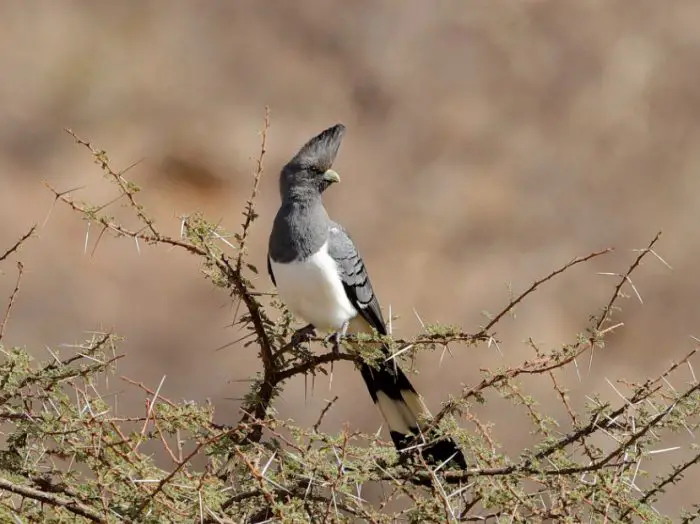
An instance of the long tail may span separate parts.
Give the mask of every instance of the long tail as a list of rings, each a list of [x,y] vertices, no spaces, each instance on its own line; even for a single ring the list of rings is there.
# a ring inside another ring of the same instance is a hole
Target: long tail
[[[422,421],[431,416],[421,398],[403,372],[395,362],[383,362],[377,367],[372,367],[364,362],[360,366],[360,370],[369,392],[375,404],[381,413],[388,426],[391,437],[396,447],[400,451],[411,445],[414,436],[419,434]],[[464,456],[453,440],[449,437],[435,440],[426,435],[427,444],[422,451],[423,456],[432,463],[441,463],[450,459],[460,467],[466,469],[467,465]]]

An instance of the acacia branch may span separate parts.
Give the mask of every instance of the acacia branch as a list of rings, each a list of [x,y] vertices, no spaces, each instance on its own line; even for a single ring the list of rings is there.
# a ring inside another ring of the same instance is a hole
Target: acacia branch
[[[14,288],[12,292],[3,319],[1,324],[0,322],[0,342],[4,338],[5,330],[13,307],[18,293],[20,288],[20,284],[23,272],[23,265],[21,262],[17,262],[18,272],[16,283]]]
[[[151,244],[163,244],[184,249],[192,254],[206,258],[208,255],[206,250],[189,242],[173,238],[159,233],[155,234],[144,233],[143,230],[131,230],[103,216],[96,216],[92,209],[77,203],[65,192],[60,192],[45,181],[44,184],[53,194],[55,199],[67,204],[74,211],[82,215],[87,219],[95,221],[118,236],[125,236],[139,241],[139,239]]]
[[[160,236],[154,225],[154,220],[145,214],[143,210],[143,206],[136,202],[134,195],[139,189],[132,183],[126,180],[123,175],[136,164],[133,164],[124,170],[118,172],[113,170],[110,165],[109,160],[105,151],[95,148],[92,143],[79,137],[70,128],[63,128],[67,133],[72,136],[76,143],[85,147],[90,151],[95,161],[105,173],[114,180],[119,187],[121,195],[127,197],[130,205],[135,211],[138,217],[148,228],[154,236]]]
[[[91,507],[84,504],[78,500],[43,491],[33,488],[14,483],[4,478],[0,478],[0,489],[28,498],[57,507],[60,507],[76,515],[84,517],[93,522],[104,523],[108,522],[106,518]]]
[[[250,228],[257,215],[255,211],[255,198],[256,200],[259,185],[264,169],[264,159],[266,152],[267,135],[270,124],[270,114],[269,107],[265,107],[264,125],[261,134],[261,141],[260,152],[257,159],[254,174],[254,180],[251,195],[246,203],[246,209],[244,213],[245,218],[239,241],[239,250],[236,263],[236,271],[240,274],[245,253],[246,242],[249,234]]]
[[[266,110],[260,153],[257,160],[251,196],[247,203],[242,233],[237,236],[239,252],[234,265],[225,254],[218,255],[211,249],[203,235],[199,235],[200,245],[162,235],[155,229],[153,220],[144,213],[141,205],[136,202],[134,195],[138,189],[123,177],[123,172],[112,170],[105,152],[94,147],[92,143],[79,137],[71,130],[65,129],[79,144],[89,149],[95,160],[103,171],[116,182],[122,194],[127,197],[131,206],[150,233],[144,233],[142,229],[137,231],[128,229],[106,217],[97,215],[94,209],[75,203],[69,195],[59,192],[49,185],[45,184],[53,193],[56,200],[60,200],[84,216],[101,224],[104,228],[118,234],[156,244],[164,244],[182,248],[211,262],[227,279],[235,294],[242,299],[248,309],[250,320],[257,335],[263,367],[264,380],[259,392],[254,414],[255,418],[259,420],[263,419],[274,394],[274,378],[275,370],[272,356],[273,350],[271,341],[265,329],[265,317],[264,312],[252,293],[250,286],[242,274],[245,246],[252,223],[257,216],[254,204],[263,170],[263,162],[266,151],[266,139],[269,126],[269,110]],[[253,440],[260,439],[260,428],[249,437]],[[248,421],[250,415],[246,415],[242,421]]]
[[[608,248],[591,253],[583,257],[577,257],[558,269],[553,271],[548,275],[536,281],[527,289],[514,299],[499,313],[474,337],[476,338],[482,338],[487,336],[490,329],[495,325],[518,304],[525,298],[532,293],[543,284],[572,267],[613,251],[613,248]]]
[[[313,356],[301,363],[284,370],[276,373],[274,377],[274,385],[278,384],[298,374],[304,374],[314,370],[319,366],[337,361],[346,361],[357,362],[359,357],[346,353],[337,353],[329,352],[317,356]]]
[[[272,343],[265,328],[266,317],[257,299],[252,295],[248,285],[242,275],[242,269],[246,243],[252,223],[257,217],[255,209],[255,200],[264,168],[263,162],[266,151],[267,133],[270,125],[269,116],[269,108],[266,108],[263,129],[261,133],[261,145],[254,176],[254,180],[251,195],[247,202],[244,221],[238,244],[239,250],[235,266],[232,266],[228,258],[223,255],[217,260],[217,264],[227,276],[236,294],[245,304],[255,331],[260,349],[259,353],[263,366],[263,381],[258,392],[256,404],[252,414],[256,420],[263,420],[274,395],[274,391],[276,370],[274,362]],[[261,437],[263,428],[257,424],[253,432],[248,437],[249,441],[257,442]],[[251,413],[247,411],[240,423],[250,422]]]
[[[24,242],[30,237],[32,236],[35,231],[37,226],[35,224],[11,247],[2,255],[0,257],[0,262],[4,261],[6,258],[19,249]]]
[[[457,409],[468,399],[476,396],[486,389],[511,380],[523,374],[533,375],[547,373],[565,366],[573,361],[594,345],[606,314],[595,325],[594,333],[587,339],[576,343],[562,356],[545,356],[533,361],[527,362],[516,368],[512,368],[484,379],[478,384],[469,388],[465,388],[459,397],[445,403],[440,411],[430,422],[424,430],[424,434],[430,434],[437,426],[443,418]],[[487,336],[488,330],[496,324],[503,316],[528,295],[536,290],[540,285],[576,265],[610,252],[612,248],[594,252],[584,257],[578,257],[543,278],[536,281],[528,289],[507,305],[505,309],[494,318],[477,336]],[[623,276],[607,306],[606,311],[610,310],[619,296],[619,288],[639,265],[641,261],[651,250],[659,235],[657,234],[647,248],[640,253]]]
[[[650,252],[652,252],[653,247],[659,239],[662,233],[660,230],[650,242],[646,248],[642,250],[619,281],[608,303],[605,307],[595,326],[595,330],[600,330],[607,319],[608,320],[615,302],[620,295],[620,290],[625,283],[629,281],[629,276],[639,265],[644,257]]]

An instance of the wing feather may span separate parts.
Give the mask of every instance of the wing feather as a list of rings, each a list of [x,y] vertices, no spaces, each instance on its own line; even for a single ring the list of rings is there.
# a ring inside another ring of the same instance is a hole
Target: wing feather
[[[360,371],[372,398],[389,427],[390,435],[399,451],[410,445],[415,445],[414,437],[420,434],[421,419],[430,415],[415,389],[396,362],[381,361],[375,367],[363,362],[359,365]],[[359,252],[346,231],[340,225],[333,223],[330,229],[328,244],[328,252],[336,262],[345,291],[351,303],[368,323],[382,335],[386,335],[387,331],[378,300],[373,290],[369,276]],[[463,454],[450,437],[435,439],[424,447],[422,453],[430,461],[437,463],[453,460],[459,466],[463,468],[467,467]],[[384,351],[388,354],[390,350],[386,345],[382,345]]]
[[[381,335],[387,335],[387,330],[380,307],[379,302],[373,290],[369,276],[361,256],[358,250],[345,230],[339,224],[333,224],[330,230],[328,245],[329,254],[336,261],[345,291],[351,303],[358,311],[361,316]]]

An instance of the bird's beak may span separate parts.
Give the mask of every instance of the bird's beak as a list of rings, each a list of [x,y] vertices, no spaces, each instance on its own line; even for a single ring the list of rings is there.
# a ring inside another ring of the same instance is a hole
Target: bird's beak
[[[340,182],[340,178],[338,174],[334,171],[330,169],[323,174],[323,179],[329,182],[330,183],[338,183]]]

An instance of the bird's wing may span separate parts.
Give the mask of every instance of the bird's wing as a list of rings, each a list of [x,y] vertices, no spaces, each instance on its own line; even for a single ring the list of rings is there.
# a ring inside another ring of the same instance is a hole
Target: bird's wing
[[[382,361],[374,366],[363,362],[359,365],[361,373],[371,396],[386,422],[397,449],[402,450],[408,445],[414,445],[413,437],[420,434],[421,420],[431,416],[417,392],[396,362]],[[383,335],[387,334],[386,324],[383,319],[378,300],[372,288],[368,273],[358,250],[345,230],[334,222],[330,228],[328,243],[328,252],[337,265],[345,291],[351,303],[367,323]],[[439,438],[424,447],[422,453],[431,461],[437,463],[453,460],[462,468],[466,468],[466,462],[462,453],[451,438]],[[390,348],[382,343],[383,350],[389,354]]]
[[[374,292],[366,269],[358,250],[345,230],[339,224],[331,224],[328,243],[328,253],[336,262],[345,291],[351,303],[363,318],[381,335],[386,335],[387,331],[378,300]]]

